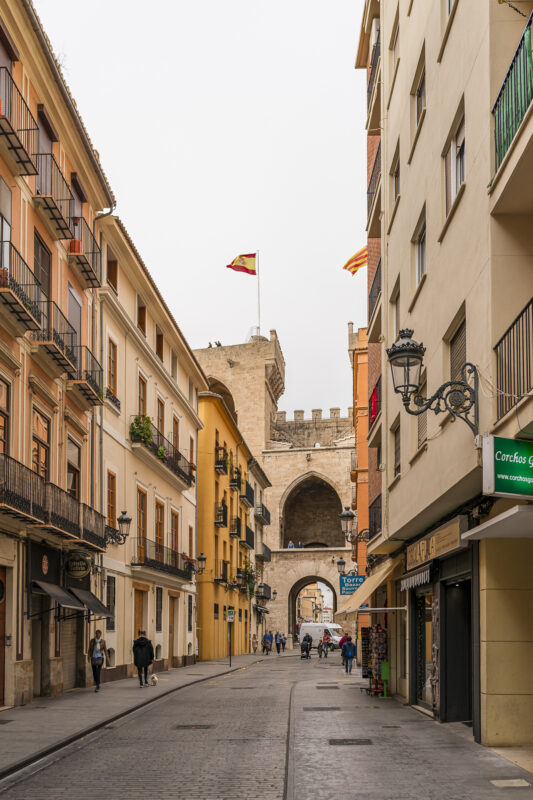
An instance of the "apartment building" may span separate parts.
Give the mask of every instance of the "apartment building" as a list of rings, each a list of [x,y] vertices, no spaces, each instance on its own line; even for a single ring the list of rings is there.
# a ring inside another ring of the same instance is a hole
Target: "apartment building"
[[[533,317],[531,190],[533,68],[531,49],[531,2],[485,3],[450,0],[427,3],[416,0],[366,0],[355,65],[367,73],[369,297],[369,507],[371,538],[367,549],[374,566],[366,588],[358,591],[361,602],[375,590],[370,605],[397,610],[371,618],[387,629],[392,691],[443,721],[471,723],[475,739],[487,745],[521,745],[533,742],[533,693],[528,679],[533,613],[532,549],[527,476],[515,491],[491,485],[490,472],[502,452],[527,450],[532,431]],[[423,341],[423,360],[405,383],[387,364],[391,346],[411,347]]]
[[[200,417],[204,426],[199,435],[198,469],[199,473],[199,500],[198,523],[199,548],[206,557],[205,568],[198,580],[199,616],[199,656],[201,660],[221,658],[229,654],[229,627],[231,627],[231,653],[237,655],[250,652],[251,637],[254,633],[261,639],[261,621],[267,610],[264,604],[269,597],[261,578],[263,562],[270,555],[262,542],[261,522],[257,524],[257,508],[261,507],[262,493],[269,484],[268,479],[252,455],[237,426],[231,399],[211,391],[199,393]]]
[[[196,652],[196,463],[198,451],[198,432],[202,427],[198,413],[198,394],[207,388],[207,380],[119,217],[107,216],[100,223],[106,279],[99,291],[100,332],[99,356],[105,368],[105,400],[100,412],[101,459],[98,465],[101,507],[105,510],[108,547],[102,561],[106,604],[115,614],[106,621],[105,634],[111,662],[104,674],[106,680],[132,675],[132,641],[144,629],[155,647],[155,671],[192,663]],[[116,521],[123,510],[132,520],[128,539],[121,543]]]

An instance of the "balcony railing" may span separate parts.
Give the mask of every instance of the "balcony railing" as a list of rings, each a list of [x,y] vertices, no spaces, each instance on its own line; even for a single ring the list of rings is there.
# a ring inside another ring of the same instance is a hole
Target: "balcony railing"
[[[270,513],[267,507],[263,503],[258,503],[255,507],[255,517],[264,525],[270,525]]]
[[[230,521],[229,531],[229,535],[235,538],[240,538],[241,534],[241,517],[233,517]]]
[[[34,154],[38,148],[38,125],[22,95],[14,81],[9,70],[5,67],[0,67],[0,138],[15,163],[18,175],[35,175],[38,170]]]
[[[237,467],[231,467],[230,476],[230,481],[229,483],[231,489],[240,490],[241,482],[241,470]]]
[[[269,547],[263,543],[260,549],[257,550],[255,555],[257,560],[264,562],[271,562],[271,551]]]
[[[381,140],[380,142],[375,157],[370,179],[367,190],[367,212],[369,218],[373,204],[375,195],[377,190],[381,175]]]
[[[257,597],[262,599],[263,601],[267,601],[271,599],[271,588],[268,584],[264,583],[259,583],[256,588],[255,593]]]
[[[228,453],[225,447],[221,446],[215,446],[215,471],[220,474],[227,474],[228,470]]]
[[[380,35],[380,30],[378,33],[372,56],[367,91],[367,109],[370,105],[377,72],[377,66],[379,61],[381,48]]]
[[[154,426],[149,417],[141,415],[131,417],[130,432],[130,438],[133,443],[142,443],[164,465],[189,486],[194,483],[193,466],[169,440]]]
[[[73,235],[70,226],[70,216],[72,200],[72,196],[69,186],[54,157],[51,153],[45,153],[35,155],[38,172],[36,179],[36,193],[34,197],[35,202],[41,207],[52,232],[59,239],[71,239]]]
[[[372,426],[379,414],[381,410],[382,397],[381,376],[380,376],[377,381],[371,394],[369,400],[369,425]]]
[[[54,301],[39,301],[39,311],[41,319],[41,328],[32,332],[30,337],[33,342],[43,347],[58,366],[71,375],[77,370],[77,357],[76,346],[77,333]]]
[[[368,303],[368,320],[370,321],[377,303],[377,301],[381,292],[381,259],[380,257],[373,279],[369,294]]]
[[[82,518],[83,522],[82,529],[82,538],[93,545],[100,548],[105,548],[105,536],[106,520],[104,516],[88,505],[82,503]]]
[[[252,487],[247,480],[243,480],[242,483],[240,493],[240,498],[244,505],[250,508],[254,506],[254,491]]]
[[[224,560],[217,560],[215,564],[215,570],[214,581],[218,583],[227,583],[230,576],[229,563]]]
[[[492,110],[495,127],[495,166],[497,170],[502,162],[533,99],[533,67],[531,33],[531,28],[533,17],[533,11],[530,16]]]
[[[371,540],[381,532],[382,528],[382,496],[380,495],[369,505],[369,540]]]
[[[38,522],[45,522],[47,518],[46,511],[46,503],[45,482],[37,473],[7,455],[0,454],[0,510],[13,516],[25,519],[29,518]]]
[[[133,549],[133,553],[131,562],[132,566],[141,566],[175,575],[189,581],[192,574],[192,566],[189,560],[179,553],[154,541],[140,537],[132,539]]]
[[[249,549],[254,549],[255,545],[255,533],[253,529],[246,525],[245,530],[245,534],[240,543],[245,547]]]
[[[47,299],[39,282],[17,249],[8,241],[0,242],[0,299],[22,330],[39,330],[42,322],[41,303]]]
[[[108,386],[106,389],[106,397],[116,409],[119,413],[121,409],[121,403],[120,401]]]
[[[80,504],[78,500],[60,487],[52,483],[46,483],[46,500],[47,522],[52,528],[62,532],[66,532],[79,538],[81,533],[80,520]]]
[[[215,526],[220,527],[227,527],[228,521],[228,508],[225,503],[221,503],[215,506]]]
[[[70,220],[73,237],[70,241],[69,246],[69,261],[76,263],[81,273],[87,287],[97,287],[101,286],[101,252],[96,240],[91,229],[86,221],[83,217],[74,217]]]
[[[496,356],[497,414],[498,420],[502,417],[532,391],[533,387],[533,298],[528,303],[497,343],[494,349]]]
[[[76,386],[78,390],[86,399],[90,405],[101,405],[103,402],[103,371],[101,366],[88,347],[83,345],[74,347],[77,366],[76,370],[71,374],[69,379],[71,384]]]

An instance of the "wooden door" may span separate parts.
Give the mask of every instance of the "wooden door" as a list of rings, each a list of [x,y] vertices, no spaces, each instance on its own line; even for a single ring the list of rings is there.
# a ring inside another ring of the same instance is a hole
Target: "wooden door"
[[[134,601],[134,638],[137,638],[139,635],[139,631],[143,629],[143,619],[144,597],[144,592],[135,588]]]
[[[6,567],[0,567],[0,706],[4,705],[5,659],[5,609],[6,601],[5,597],[6,593]]]
[[[171,597],[169,600],[169,634],[168,657],[168,668],[173,668],[174,650],[174,636],[175,614],[175,599]]]

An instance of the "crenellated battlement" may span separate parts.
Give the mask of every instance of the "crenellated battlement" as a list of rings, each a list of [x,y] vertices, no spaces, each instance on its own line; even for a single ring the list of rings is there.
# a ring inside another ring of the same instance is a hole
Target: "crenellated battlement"
[[[329,408],[329,416],[323,416],[323,409],[312,409],[310,418],[305,419],[305,411],[300,409],[294,411],[293,420],[287,420],[287,411],[278,411],[274,416],[271,427],[271,441],[290,443],[293,447],[314,447],[319,446],[324,447],[331,446],[337,441],[353,434],[353,408],[349,408],[346,417],[341,417],[341,409],[337,407]]]
[[[313,423],[317,421],[340,420],[345,422],[349,422],[353,420],[353,407],[349,407],[346,417],[341,417],[341,410],[338,406],[329,409],[329,417],[323,416],[323,409],[312,409],[311,414],[311,418],[305,419],[305,410],[295,410],[293,420],[287,420],[287,411],[277,411],[275,422],[284,424],[293,422],[298,423]]]

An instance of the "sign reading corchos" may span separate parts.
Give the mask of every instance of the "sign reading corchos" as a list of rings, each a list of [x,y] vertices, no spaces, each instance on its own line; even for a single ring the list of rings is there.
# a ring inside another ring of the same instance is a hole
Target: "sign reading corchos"
[[[533,442],[517,440],[491,436],[485,436],[483,440],[483,493],[489,495],[524,498],[533,498]]]
[[[365,575],[340,575],[340,595],[349,595],[353,594],[358,587],[362,585],[365,580]]]
[[[76,579],[81,579],[87,576],[91,570],[91,557],[82,551],[71,551],[67,557],[64,566],[65,573],[70,577]]]

